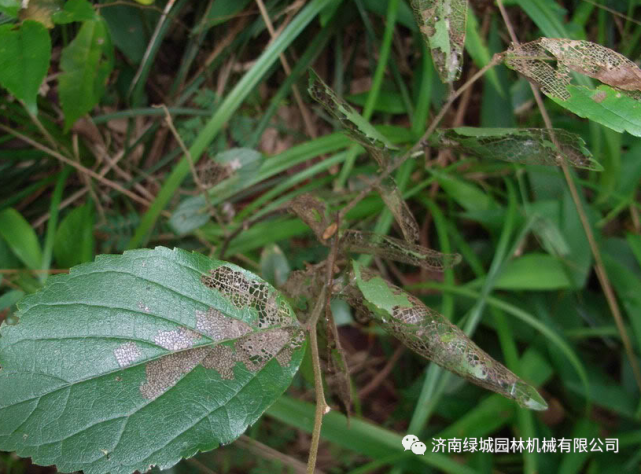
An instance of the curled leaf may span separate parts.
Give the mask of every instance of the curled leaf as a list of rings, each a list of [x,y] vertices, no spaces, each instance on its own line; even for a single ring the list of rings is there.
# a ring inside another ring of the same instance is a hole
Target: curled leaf
[[[353,284],[361,292],[363,304],[369,309],[374,320],[383,326],[385,330],[396,337],[412,350],[442,367],[482,387],[514,400],[523,407],[535,410],[547,410],[547,404],[534,388],[522,380],[497,361],[492,358],[467,337],[465,333],[439,313],[427,307],[417,298],[381,278],[363,270],[357,262],[353,262]]]
[[[465,40],[467,12],[467,0],[411,0],[411,6],[423,37],[431,51],[435,65],[441,79],[445,83],[450,83],[459,79],[462,71],[463,51]]]
[[[340,245],[346,251],[375,255],[385,259],[406,263],[428,269],[441,271],[460,263],[462,257],[458,254],[446,254],[395,238],[370,232],[365,232],[354,230],[345,230],[341,238]]]
[[[599,163],[594,160],[590,151],[586,148],[584,140],[579,136],[561,129],[538,129],[486,128],[461,127],[450,129],[439,129],[428,139],[431,146],[442,148],[450,148],[482,158],[496,159],[516,163],[559,166],[562,161],[570,166],[599,171],[603,169]],[[558,144],[560,149],[555,146],[554,139]]]
[[[331,222],[329,218],[327,204],[310,194],[304,194],[296,197],[289,202],[289,210],[301,219],[306,225],[312,229],[318,240],[322,243],[326,243],[326,238],[331,237],[329,230],[331,230]]]
[[[391,159],[389,150],[395,147],[350,105],[338,96],[314,71],[310,70],[309,94],[316,100],[333,116],[337,119],[346,130],[349,137],[363,146],[377,163],[382,171],[389,166]],[[406,240],[416,242],[419,238],[419,229],[416,221],[392,177],[388,176],[378,187],[381,197],[399,225]]]
[[[505,57],[505,64],[523,75],[532,82],[539,85],[541,91],[558,104],[578,115],[602,124],[618,132],[626,131],[636,136],[641,136],[641,71],[634,63],[618,53],[595,43],[565,39],[542,38],[535,41],[519,45],[511,45]],[[595,78],[605,83],[595,89],[572,83],[572,72]]]
[[[596,79],[615,88],[631,91],[641,91],[641,70],[635,63],[624,56],[604,46],[587,41],[551,38],[540,38],[540,45],[566,67],[576,72]]]

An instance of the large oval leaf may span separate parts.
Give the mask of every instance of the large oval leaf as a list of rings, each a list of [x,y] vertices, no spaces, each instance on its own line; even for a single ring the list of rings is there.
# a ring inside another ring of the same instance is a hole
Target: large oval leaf
[[[19,324],[1,326],[0,335],[0,451],[16,451],[21,456],[31,456],[37,464],[55,464],[61,472],[107,473],[121,474],[148,470],[152,465],[167,468],[184,458],[235,440],[286,390],[299,366],[306,338],[289,305],[268,283],[234,265],[179,250],[159,249],[128,251],[123,256],[100,256],[95,262],[75,267],[70,274],[50,279],[44,289],[19,303]]]

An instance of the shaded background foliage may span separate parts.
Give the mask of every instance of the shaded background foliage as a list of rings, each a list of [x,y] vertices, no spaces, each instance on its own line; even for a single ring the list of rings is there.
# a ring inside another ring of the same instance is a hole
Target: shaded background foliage
[[[256,1],[157,2],[150,5],[103,1],[91,13],[69,0],[59,13],[57,2],[32,0],[31,19],[51,18],[51,54],[44,84],[25,80],[16,84],[37,98],[38,121],[31,119],[37,101],[25,99],[25,108],[6,92],[0,98],[0,269],[0,318],[12,318],[18,298],[41,287],[48,270],[63,271],[100,253],[120,253],[127,248],[160,245],[183,248],[229,259],[280,285],[289,273],[328,255],[306,226],[294,216],[270,213],[299,194],[313,191],[338,210],[377,175],[377,167],[306,94],[308,65],[399,147],[412,146],[447,99],[448,88],[441,83],[406,1],[265,1],[276,39],[271,57],[262,56],[272,38]],[[425,472],[428,468],[453,472],[633,472],[638,469],[641,438],[639,391],[593,267],[592,255],[564,179],[555,168],[490,161],[461,150],[430,150],[426,156],[406,162],[394,177],[419,225],[421,244],[464,255],[462,265],[441,273],[359,257],[460,325],[480,321],[473,338],[487,352],[541,390],[551,409],[536,415],[452,376],[447,378],[375,327],[358,327],[345,303],[332,303],[353,382],[355,416],[348,430],[338,408],[336,376],[326,376],[333,412],[326,417],[318,466],[324,472]],[[554,126],[581,135],[604,172],[578,171],[574,175],[636,352],[641,350],[641,234],[639,194],[641,141],[568,113],[552,100],[545,100]],[[307,358],[291,389],[238,442],[180,463],[174,472],[297,472],[306,458],[313,415],[312,368]],[[636,0],[607,2],[514,0],[505,3],[521,43],[543,37],[593,40],[636,61],[641,53],[641,8]],[[526,79],[499,65],[467,91],[444,118],[443,126],[540,127],[544,125]],[[620,453],[531,454],[506,456],[477,453],[452,456],[446,464],[433,457],[402,456],[400,440],[408,431],[427,441],[434,437],[619,437]],[[496,5],[491,2],[470,2],[463,81],[509,46],[510,40]],[[351,227],[401,236],[379,196],[372,194],[346,215]],[[166,104],[179,135],[195,156],[205,153],[193,175],[157,104]],[[2,453],[2,469],[11,473],[51,471]],[[11,0],[2,1],[0,21],[9,33]],[[72,52],[85,46],[95,53],[92,60],[72,60]],[[377,78],[375,69],[385,51],[390,52],[385,74]],[[278,51],[284,51],[292,73],[279,63]],[[47,33],[39,23],[26,21],[30,28]],[[91,73],[66,79],[81,67]],[[560,338],[570,350],[562,352],[554,341]],[[209,201],[203,197],[202,186],[209,188]],[[577,363],[588,376],[582,380]]]

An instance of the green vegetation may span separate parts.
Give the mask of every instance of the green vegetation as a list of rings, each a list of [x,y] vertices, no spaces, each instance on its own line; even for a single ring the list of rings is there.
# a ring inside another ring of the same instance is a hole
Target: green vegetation
[[[638,1],[510,0],[484,4],[462,0],[211,0],[195,2],[184,0],[0,0],[0,472],[11,474],[50,472],[127,473],[167,467],[177,473],[348,472],[358,473],[635,472],[641,460],[641,159],[641,5]],[[528,450],[499,454],[478,450],[433,452],[433,439],[466,439],[587,439],[587,450]],[[411,433],[428,446],[423,456],[404,449],[402,439]],[[618,452],[596,452],[606,438],[618,442]]]

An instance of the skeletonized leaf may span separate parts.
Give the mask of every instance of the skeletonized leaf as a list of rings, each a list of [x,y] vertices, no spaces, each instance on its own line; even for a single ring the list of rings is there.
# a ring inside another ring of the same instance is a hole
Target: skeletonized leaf
[[[203,160],[203,164],[198,169],[198,177],[202,185],[207,189],[220,185],[219,191],[221,192],[232,187],[245,180],[250,180],[254,178],[264,162],[263,155],[258,151],[247,148],[233,148],[217,154],[214,158]],[[193,231],[205,225],[210,219],[210,209],[205,198],[202,194],[184,199],[177,207],[170,218],[169,223],[173,231],[179,235],[183,235]]]
[[[461,262],[461,254],[446,254],[421,246],[387,236],[379,234],[354,230],[346,230],[341,237],[340,245],[344,250],[359,253],[376,255],[385,259],[406,263],[428,269],[441,271],[446,268],[450,268]]]
[[[603,169],[601,165],[593,159],[591,152],[586,148],[584,140],[579,136],[561,129],[555,129],[551,131],[546,129],[483,128],[461,127],[450,129],[438,129],[429,139],[430,145],[442,148],[451,148],[483,158],[497,159],[514,163],[560,166],[561,160],[570,166],[599,171]],[[554,138],[560,147],[560,154],[554,142]]]
[[[539,40],[519,45],[511,45],[505,58],[506,65],[522,74],[531,81],[539,85],[542,91],[556,103],[580,116],[602,124],[619,132],[627,131],[636,136],[641,136],[641,71],[634,63],[618,53],[595,43],[564,39],[540,38]],[[594,89],[572,83],[572,71],[600,80],[604,84]]]
[[[396,149],[387,138],[379,132],[349,104],[341,98],[317,75],[313,69],[309,69],[309,85],[308,90],[311,96],[325,108],[332,116],[338,120],[352,138],[365,146],[372,146],[379,148]]]
[[[535,410],[547,410],[547,404],[537,391],[491,357],[470,340],[463,331],[440,314],[424,305],[420,300],[378,276],[364,270],[357,262],[353,262],[353,280],[361,295],[363,304],[370,312],[375,321],[381,324],[385,330],[396,337],[412,350],[442,367],[480,386],[514,400],[523,407]]]
[[[145,472],[155,465],[166,469],[184,458],[235,440],[284,392],[297,370],[304,352],[305,336],[285,298],[269,284],[239,267],[186,251],[154,248],[98,257],[95,262],[73,268],[70,274],[49,279],[44,289],[27,297],[19,304],[19,322],[12,326],[4,324],[0,330],[0,449],[32,457],[37,464],[55,464],[62,473],[81,470],[86,474]]]
[[[331,223],[328,213],[327,204],[311,194],[302,194],[291,200],[288,204],[288,209],[302,220],[307,226],[311,228],[317,238],[321,243],[326,244],[325,234]]]
[[[349,137],[361,144],[376,161],[381,170],[385,170],[391,161],[389,151],[394,146],[345,101],[337,96],[334,91],[310,68],[309,94],[317,101],[333,116],[337,119],[346,130]],[[392,177],[388,176],[379,186],[380,195],[398,223],[405,238],[412,243],[419,240],[419,229],[416,221]]]
[[[603,83],[619,89],[631,91],[641,91],[641,69],[633,62],[624,56],[604,46],[587,41],[551,38],[541,38],[540,41],[543,48],[555,56],[557,60],[570,69],[581,74],[597,79]]]
[[[423,37],[431,51],[435,65],[441,79],[445,83],[450,83],[459,79],[462,71],[463,51],[465,40],[467,12],[467,0],[411,0],[411,6]]]

